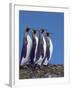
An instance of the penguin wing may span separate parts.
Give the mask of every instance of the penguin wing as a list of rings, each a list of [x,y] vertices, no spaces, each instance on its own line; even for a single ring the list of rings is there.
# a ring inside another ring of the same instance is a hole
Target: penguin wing
[[[46,56],[48,60],[50,56],[50,51],[49,47],[50,49],[50,44],[48,44],[46,48]]]
[[[30,62],[33,63],[33,60],[35,56],[33,55],[35,55],[36,43],[35,39],[33,37],[32,42],[33,42],[31,51],[30,56]]]
[[[27,43],[28,45],[27,37],[25,37],[24,42],[24,49],[23,47],[24,55],[24,59],[26,57],[27,49]]]
[[[43,39],[42,38],[40,45],[40,51],[43,59],[44,55],[44,49],[43,45],[44,45]]]
[[[46,42],[46,54],[44,59],[42,63],[42,64],[48,60],[50,56],[50,49],[48,44]],[[46,59],[47,59],[47,60],[46,61]]]
[[[53,46],[50,38],[47,39],[46,37],[46,55],[42,63],[46,64],[43,62],[47,62],[46,63],[50,61],[52,56],[53,48]]]
[[[22,50],[21,57],[25,57],[24,58],[26,57],[27,47],[27,41],[26,37],[23,41],[23,45]]]
[[[46,47],[46,56],[48,60],[50,56],[50,44],[49,39],[46,39],[47,44]]]
[[[41,39],[39,39],[38,44],[37,53],[36,57],[36,61],[38,61],[41,56],[42,56],[43,59],[44,53],[43,42],[42,43]]]

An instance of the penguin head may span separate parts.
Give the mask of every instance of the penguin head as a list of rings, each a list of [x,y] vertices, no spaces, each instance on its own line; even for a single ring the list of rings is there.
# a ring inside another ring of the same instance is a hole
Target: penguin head
[[[31,32],[35,35],[36,34],[36,30],[34,30]]]
[[[41,29],[40,32],[42,35],[44,33],[44,29]]]
[[[48,32],[46,32],[46,36],[49,37],[50,35],[50,33]]]
[[[31,28],[27,27],[25,32],[28,33],[29,33],[30,29]]]

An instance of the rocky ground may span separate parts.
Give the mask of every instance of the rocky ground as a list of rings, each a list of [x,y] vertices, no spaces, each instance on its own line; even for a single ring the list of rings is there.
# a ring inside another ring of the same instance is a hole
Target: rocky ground
[[[40,67],[36,66],[36,68],[33,68],[29,66],[24,66],[24,67],[19,69],[19,79],[24,79],[37,78],[47,78],[60,77],[64,77],[64,66],[62,65],[57,64],[59,65],[53,65],[49,64],[48,66],[42,66]]]

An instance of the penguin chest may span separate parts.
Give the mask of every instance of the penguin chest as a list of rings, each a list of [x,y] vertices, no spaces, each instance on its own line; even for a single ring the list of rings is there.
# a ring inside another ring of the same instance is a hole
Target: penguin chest
[[[50,46],[49,49],[50,53],[49,60],[51,59],[53,50],[53,45],[51,39],[52,38],[48,38]]]
[[[53,51],[53,45],[51,39],[50,41],[50,51],[51,55]]]
[[[44,58],[46,54],[46,42],[44,36],[43,38],[43,44],[44,54]]]
[[[39,37],[35,36],[35,43],[36,41],[35,50],[35,56],[34,54],[35,57],[33,58],[37,58],[36,57],[38,46],[38,38]]]
[[[36,43],[36,47],[35,51],[37,52],[38,44],[38,37],[35,37]]]
[[[29,58],[30,53],[32,46],[32,41],[29,35],[27,37],[27,49],[26,58]]]

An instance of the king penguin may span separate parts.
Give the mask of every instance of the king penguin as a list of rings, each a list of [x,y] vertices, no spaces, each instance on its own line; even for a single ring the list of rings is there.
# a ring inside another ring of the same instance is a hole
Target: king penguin
[[[44,35],[44,29],[41,29],[39,35],[39,45],[38,43],[39,47],[38,49],[40,50],[38,51],[39,57],[37,61],[36,60],[36,65],[37,63],[40,67],[46,55],[46,41]]]
[[[46,55],[45,59],[43,63],[43,65],[48,65],[48,64],[51,59],[53,51],[53,47],[52,40],[51,41],[50,33],[48,32],[46,32]]]
[[[21,55],[20,66],[22,66],[29,63],[31,50],[32,46],[32,40],[29,34],[30,28],[27,27],[25,33],[23,42],[23,46]]]
[[[31,63],[34,64],[37,58],[36,59],[37,55],[38,45],[38,38],[36,34],[37,31],[36,30],[32,30],[32,43],[33,41],[32,45],[31,56]]]

